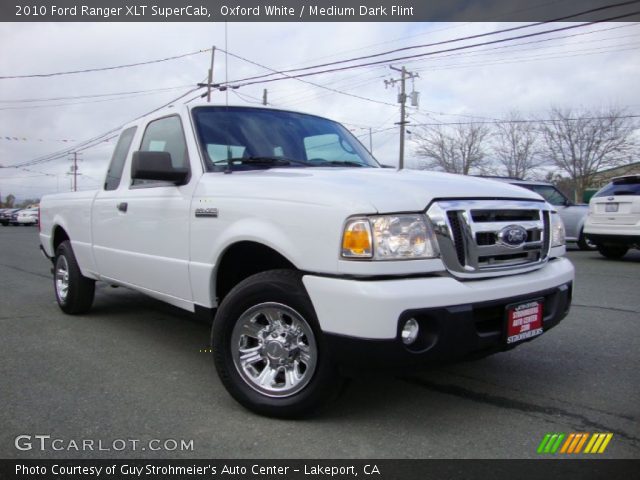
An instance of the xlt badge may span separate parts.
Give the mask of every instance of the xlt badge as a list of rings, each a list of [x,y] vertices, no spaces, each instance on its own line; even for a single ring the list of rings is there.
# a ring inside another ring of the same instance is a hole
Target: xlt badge
[[[212,217],[217,218],[218,216],[218,209],[216,208],[196,208],[195,212],[195,216],[196,218],[203,217]]]

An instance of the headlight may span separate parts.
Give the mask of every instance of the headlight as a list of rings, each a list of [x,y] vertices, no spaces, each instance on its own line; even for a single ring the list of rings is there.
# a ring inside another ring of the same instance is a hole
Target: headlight
[[[343,258],[367,258],[377,260],[392,260],[433,258],[438,256],[438,250],[431,225],[425,214],[400,214],[398,215],[390,215],[352,218],[347,221],[344,229],[341,254]]]
[[[557,213],[551,213],[551,247],[564,246],[565,244],[565,229],[563,221]]]

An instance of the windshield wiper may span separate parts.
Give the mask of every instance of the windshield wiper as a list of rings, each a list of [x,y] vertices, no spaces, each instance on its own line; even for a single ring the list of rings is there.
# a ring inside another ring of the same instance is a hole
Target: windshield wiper
[[[299,160],[282,157],[258,156],[252,156],[248,157],[236,157],[228,159],[224,159],[213,162],[215,164],[228,164],[237,163],[249,165],[259,165],[280,166],[284,166],[294,164],[309,166],[309,163]]]
[[[358,162],[350,161],[343,161],[334,160],[330,161],[326,161],[326,162],[315,165],[313,166],[337,166],[358,167],[365,167],[366,165]]]

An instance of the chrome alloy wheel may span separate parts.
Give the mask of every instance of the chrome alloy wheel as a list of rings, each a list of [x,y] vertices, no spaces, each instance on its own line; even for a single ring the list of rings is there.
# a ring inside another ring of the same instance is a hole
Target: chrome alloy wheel
[[[64,255],[59,255],[56,261],[55,274],[55,284],[56,292],[60,301],[63,303],[65,302],[68,295],[69,287],[69,269],[67,261]]]
[[[283,304],[272,302],[268,302],[253,306],[242,314],[234,326],[231,337],[231,346],[234,365],[245,382],[252,388],[260,393],[270,397],[285,397],[293,395],[303,389],[310,382],[316,368],[318,352],[313,332],[309,324],[299,313]]]

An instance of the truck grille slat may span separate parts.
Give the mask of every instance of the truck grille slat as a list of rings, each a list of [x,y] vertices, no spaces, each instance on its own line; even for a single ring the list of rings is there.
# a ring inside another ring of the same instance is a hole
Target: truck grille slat
[[[427,213],[433,223],[444,263],[448,270],[461,277],[490,276],[513,273],[513,270],[539,267],[548,259],[550,239],[550,208],[546,202],[505,200],[452,200],[434,202]]]

